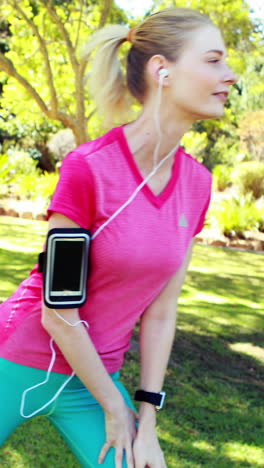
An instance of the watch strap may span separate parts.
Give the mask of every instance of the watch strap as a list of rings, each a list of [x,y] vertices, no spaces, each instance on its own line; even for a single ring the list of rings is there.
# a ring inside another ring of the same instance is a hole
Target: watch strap
[[[137,401],[141,401],[149,403],[155,406],[157,410],[160,410],[163,406],[166,394],[165,392],[160,392],[158,393],[145,391],[141,389],[135,392],[135,393],[134,399]]]

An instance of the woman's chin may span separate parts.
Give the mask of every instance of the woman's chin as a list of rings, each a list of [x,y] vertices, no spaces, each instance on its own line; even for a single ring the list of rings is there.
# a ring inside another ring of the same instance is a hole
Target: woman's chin
[[[207,113],[209,114],[205,117],[202,118],[205,119],[217,119],[223,117],[225,110],[223,106],[222,109],[215,110]]]

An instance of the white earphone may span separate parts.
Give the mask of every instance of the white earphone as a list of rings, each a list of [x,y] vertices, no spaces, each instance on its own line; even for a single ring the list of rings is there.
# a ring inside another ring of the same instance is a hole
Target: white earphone
[[[168,77],[169,73],[168,69],[164,68],[163,68],[159,70],[159,76],[160,78],[164,78]]]
[[[160,143],[162,135],[160,125],[159,116],[161,95],[162,89],[163,79],[169,76],[169,72],[167,68],[163,68],[158,71],[159,77],[159,85],[157,103],[155,114],[155,119],[157,128],[157,132],[159,140],[155,148],[153,158],[154,162],[154,166],[152,170],[148,175],[134,191],[127,201],[106,220],[96,231],[91,238],[93,239],[117,216],[131,203],[142,188],[158,170],[166,160],[173,155],[178,147],[178,143],[165,157],[158,162],[157,158],[160,146]],[[56,357],[56,352],[53,345],[53,340],[51,337],[50,342],[50,346],[52,354],[45,380],[33,386],[28,388],[23,392],[21,401],[20,414],[23,418],[30,418],[37,414],[53,402],[59,395],[74,376],[74,370],[57,391],[53,397],[40,408],[31,413],[26,415],[24,412],[25,402],[27,394],[32,390],[47,383],[49,380]],[[61,315],[57,311],[53,309],[54,313],[62,320],[70,326],[75,327],[81,323],[82,323],[89,329],[89,325],[85,320],[80,320],[75,323],[70,323]]]

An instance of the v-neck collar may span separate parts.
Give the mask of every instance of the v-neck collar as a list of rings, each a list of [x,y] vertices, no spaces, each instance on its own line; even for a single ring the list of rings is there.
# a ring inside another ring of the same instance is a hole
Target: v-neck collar
[[[173,158],[174,156],[174,162],[172,168],[171,176],[167,184],[164,188],[160,194],[156,195],[151,189],[148,184],[144,185],[141,190],[149,201],[158,208],[162,206],[170,196],[174,188],[179,175],[180,165],[181,160],[180,156],[182,149],[180,146],[176,151],[174,155],[170,156]],[[119,140],[121,146],[122,152],[126,159],[130,167],[132,173],[139,186],[143,182],[144,178],[138,167],[136,163],[133,155],[129,147],[124,131],[124,126],[122,126],[117,128]]]

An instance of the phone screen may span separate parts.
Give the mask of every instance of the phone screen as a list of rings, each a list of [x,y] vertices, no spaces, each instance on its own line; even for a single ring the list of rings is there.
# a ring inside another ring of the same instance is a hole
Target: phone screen
[[[52,252],[51,253],[51,264],[53,268],[51,268],[51,274],[50,295],[52,296],[69,295],[82,295],[82,288],[84,268],[85,243],[85,239],[79,238],[74,239],[54,239]]]
[[[46,248],[46,259],[43,272],[44,300],[45,304],[49,307],[64,308],[79,307],[86,302],[87,294],[87,283],[89,260],[90,241],[91,237],[90,232],[82,228],[54,228],[49,231]]]

